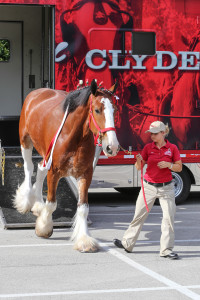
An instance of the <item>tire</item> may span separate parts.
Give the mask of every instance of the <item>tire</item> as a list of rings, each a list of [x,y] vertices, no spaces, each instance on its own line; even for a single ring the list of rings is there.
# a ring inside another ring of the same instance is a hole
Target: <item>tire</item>
[[[179,173],[172,172],[173,179],[175,187],[175,200],[176,204],[179,204],[187,200],[188,197],[190,192],[191,184],[191,180],[189,175],[185,168]]]
[[[178,173],[172,172],[173,182],[174,180],[175,192],[175,199],[176,205],[177,205],[186,201],[189,195],[191,186],[191,180],[189,175],[184,167],[182,171]],[[155,205],[159,205],[159,200],[157,199],[156,198]]]

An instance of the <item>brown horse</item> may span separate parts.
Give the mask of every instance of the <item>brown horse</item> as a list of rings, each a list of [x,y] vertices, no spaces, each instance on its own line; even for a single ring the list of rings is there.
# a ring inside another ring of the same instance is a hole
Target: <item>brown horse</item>
[[[14,205],[20,213],[25,213],[31,210],[37,217],[35,229],[37,236],[48,238],[53,234],[53,227],[52,214],[56,209],[56,191],[59,179],[62,177],[72,176],[76,178],[78,184],[79,196],[78,206],[75,220],[72,238],[75,242],[74,248],[83,252],[93,252],[98,250],[98,242],[90,236],[87,226],[87,218],[89,210],[88,201],[88,189],[92,179],[95,148],[93,134],[96,135],[100,134],[102,138],[102,145],[105,155],[110,156],[116,155],[119,146],[114,127],[115,107],[112,98],[117,85],[113,85],[109,90],[99,89],[94,79],[90,86],[74,91],[68,93],[63,91],[43,88],[31,92],[26,98],[21,112],[19,130],[21,148],[24,164],[25,180],[18,189],[14,201]],[[43,162],[38,165],[36,181],[34,185],[31,184],[31,177],[33,173],[32,153],[33,145],[40,155],[44,158],[48,148],[54,136],[62,121],[67,110],[68,114],[61,131],[56,142],[52,158],[52,163],[48,171]],[[46,202],[44,204],[42,193],[43,182],[47,174],[48,193]]]

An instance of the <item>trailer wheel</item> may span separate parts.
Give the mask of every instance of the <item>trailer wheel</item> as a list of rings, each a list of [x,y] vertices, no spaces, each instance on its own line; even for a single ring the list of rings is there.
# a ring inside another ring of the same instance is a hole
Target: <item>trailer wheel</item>
[[[183,202],[188,198],[190,191],[191,185],[191,181],[190,177],[188,173],[184,168],[182,171],[178,173],[172,172],[173,182],[174,180],[175,192],[175,201],[177,205]],[[159,205],[159,201],[157,198],[154,204]]]
[[[172,172],[173,179],[175,187],[175,200],[176,204],[179,204],[183,202],[188,198],[190,191],[191,185],[191,181],[190,177],[188,173],[184,168],[180,173],[178,173]]]

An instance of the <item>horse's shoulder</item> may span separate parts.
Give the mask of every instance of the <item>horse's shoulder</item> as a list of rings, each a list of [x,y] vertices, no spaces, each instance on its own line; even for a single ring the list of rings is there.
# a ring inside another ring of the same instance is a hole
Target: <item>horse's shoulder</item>
[[[61,95],[66,96],[70,93],[63,90],[54,90],[57,94]]]

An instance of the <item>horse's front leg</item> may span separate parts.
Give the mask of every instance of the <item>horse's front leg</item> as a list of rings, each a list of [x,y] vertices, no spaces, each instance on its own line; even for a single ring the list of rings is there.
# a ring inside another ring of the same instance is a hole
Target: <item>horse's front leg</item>
[[[82,252],[94,252],[98,251],[99,247],[98,243],[95,239],[91,237],[89,232],[88,230],[87,219],[89,211],[88,198],[88,189],[91,181],[92,175],[92,171],[87,174],[86,178],[82,178],[78,180],[79,199],[78,204],[77,210],[73,226],[73,233],[71,239],[74,240],[74,249],[79,251]]]
[[[59,178],[59,176],[51,170],[49,170],[47,176],[47,180],[48,190],[47,199],[45,203],[44,203],[42,208],[41,206],[39,211],[38,209],[38,218],[37,216],[35,231],[37,236],[41,237],[48,238],[52,235],[53,231],[53,225],[52,214],[56,209],[57,204],[56,201],[56,191]]]
[[[13,200],[13,204],[14,206],[18,211],[19,212],[23,214],[29,212],[34,204],[34,199],[33,195],[31,179],[33,172],[34,168],[32,160],[32,152],[33,148],[32,143],[29,148],[26,148],[21,145],[22,156],[24,161],[24,166],[25,178],[22,184],[18,188],[16,192],[16,194]]]

